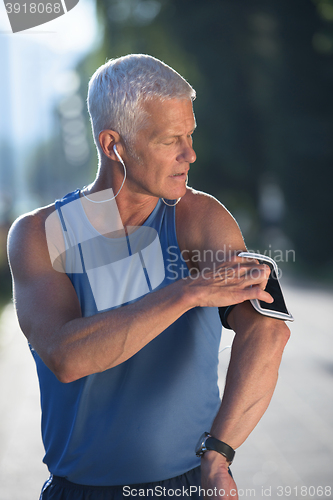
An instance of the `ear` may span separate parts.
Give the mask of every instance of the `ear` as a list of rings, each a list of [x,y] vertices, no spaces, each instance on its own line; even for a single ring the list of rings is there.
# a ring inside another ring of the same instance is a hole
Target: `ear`
[[[114,146],[116,145],[118,153],[121,155],[122,153],[122,144],[120,139],[120,135],[117,132],[107,129],[100,132],[99,137],[99,142],[102,150],[105,155],[110,159],[114,161],[119,161],[113,149]]]

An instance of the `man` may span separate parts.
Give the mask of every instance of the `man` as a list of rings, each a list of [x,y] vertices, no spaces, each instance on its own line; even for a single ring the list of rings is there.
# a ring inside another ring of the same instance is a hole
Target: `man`
[[[93,76],[89,85],[88,104],[99,160],[99,169],[95,180],[89,187],[78,190],[52,205],[26,215],[14,223],[9,236],[9,257],[13,275],[16,309],[22,330],[28,339],[36,362],[41,387],[42,429],[46,454],[44,458],[52,476],[43,489],[41,498],[94,499],[141,495],[187,496],[200,497],[211,488],[217,498],[237,497],[237,489],[228,467],[233,457],[233,450],[242,444],[266,410],[275,387],[282,352],[289,334],[284,322],[257,314],[248,300],[256,298],[268,302],[274,299],[264,291],[269,274],[268,267],[236,256],[245,246],[237,223],[216,199],[187,187],[187,174],[196,157],[192,144],[192,135],[196,126],[192,105],[196,92],[175,70],[148,55],[130,55],[105,63]],[[218,350],[221,328],[217,308],[235,305],[226,319],[236,333],[222,403],[219,399],[217,383]],[[200,460],[194,450],[201,434],[208,430],[214,439]]]

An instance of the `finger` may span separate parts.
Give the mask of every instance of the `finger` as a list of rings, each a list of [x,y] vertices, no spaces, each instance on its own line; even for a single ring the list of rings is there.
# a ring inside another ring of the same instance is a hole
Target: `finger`
[[[244,278],[250,281],[254,284],[260,283],[268,279],[270,272],[270,267],[264,264],[245,263],[247,262],[234,263],[228,262],[221,267],[216,270],[215,276],[226,281],[244,279]]]
[[[249,289],[248,290],[248,298],[245,300],[251,300],[256,299],[269,303],[273,303],[274,301],[273,297],[267,292],[266,292],[258,286],[254,286]]]
[[[245,282],[254,285],[260,285],[263,290],[265,288],[270,274],[270,270],[269,266],[256,264],[257,265],[252,265],[245,267],[245,275],[240,271],[240,277],[244,276]]]
[[[258,263],[258,260],[252,257],[241,257],[235,254],[230,259],[230,261],[236,262],[251,263]]]

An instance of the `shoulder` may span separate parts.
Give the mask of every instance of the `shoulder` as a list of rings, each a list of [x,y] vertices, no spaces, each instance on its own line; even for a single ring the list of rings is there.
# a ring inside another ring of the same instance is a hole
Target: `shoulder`
[[[24,266],[30,266],[32,259],[38,260],[48,254],[47,249],[47,245],[46,232],[45,228],[48,220],[53,221],[53,226],[56,226],[55,208],[54,204],[37,209],[21,216],[15,220],[10,229],[8,235],[8,257],[11,268],[15,270]]]
[[[58,233],[61,228],[61,224],[56,209],[56,203],[52,203],[52,204],[36,209],[17,218],[11,226],[8,237],[9,250],[18,244],[23,244],[28,242],[42,239],[49,238],[50,234],[56,232]],[[79,190],[76,190],[66,195],[60,200],[60,207],[76,199],[76,195]]]
[[[220,223],[222,218],[226,223],[230,223],[234,224],[236,222],[234,218],[223,204],[213,196],[204,192],[195,190],[191,188],[187,188],[186,194],[182,199],[179,207],[181,211],[181,215],[186,219],[187,223],[202,223],[203,225],[207,225],[207,218],[212,219],[213,223],[217,219]]]
[[[45,224],[48,217],[55,213],[55,208],[54,204],[44,207],[43,207],[22,215],[15,220],[11,227],[9,231],[8,238],[9,245],[11,248],[14,244],[18,244],[19,242],[24,240],[25,242],[30,239],[41,234],[45,234]]]
[[[220,248],[222,243],[228,244],[230,249],[239,250],[244,248],[244,241],[239,227],[235,219],[223,204],[214,197],[206,193],[188,188],[186,194],[182,199],[176,212],[177,229],[177,233],[180,238],[188,248],[197,248],[201,247],[214,248]]]

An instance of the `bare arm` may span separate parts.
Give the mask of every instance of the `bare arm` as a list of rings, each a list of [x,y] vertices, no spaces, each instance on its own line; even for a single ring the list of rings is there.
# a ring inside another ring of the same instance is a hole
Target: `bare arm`
[[[15,305],[22,330],[40,357],[62,382],[69,382],[90,374],[106,370],[127,360],[163,331],[189,309],[196,306],[217,305],[226,305],[256,297],[266,299],[270,296],[258,288],[248,288],[251,284],[256,285],[264,280],[266,271],[262,265],[260,276],[253,278],[245,276],[249,265],[243,264],[240,272],[231,281],[225,278],[225,272],[208,282],[204,279],[192,280],[180,280],[158,291],[151,293],[134,303],[123,307],[89,317],[82,317],[80,306],[75,290],[66,274],[55,271],[52,267],[45,237],[45,219],[53,212],[51,207],[19,219],[13,226],[9,234],[8,245],[9,258],[13,276]],[[232,264],[237,267],[239,259]]]
[[[236,333],[233,344],[231,357],[221,406],[210,431],[212,435],[236,449],[246,440],[265,412],[271,400],[277,381],[279,367],[284,347],[289,337],[289,330],[283,321],[265,317],[258,314],[252,307],[250,302],[237,305],[228,316],[228,322]],[[236,485],[228,473],[227,469],[228,465],[225,458],[217,453],[212,451],[206,453],[202,459],[203,484],[205,488],[217,487],[227,492],[225,498],[235,497]]]
[[[52,268],[46,243],[43,225],[43,217],[32,215],[18,221],[11,230],[8,241],[9,255],[14,283],[14,299],[21,328],[29,341],[46,364],[62,382],[69,382],[89,374],[105,370],[121,363],[133,355],[186,311],[189,307],[189,301],[185,299],[181,283],[174,283],[169,291],[163,290],[145,297],[136,303],[108,312],[100,313],[90,317],[82,317],[80,306],[76,293],[67,275]]]
[[[227,375],[225,388],[221,406],[210,431],[211,435],[228,444],[235,449],[241,445],[252,431],[266,410],[272,397],[277,380],[279,367],[284,347],[289,337],[289,329],[282,321],[262,316],[255,311],[248,301],[236,306],[229,315],[228,322],[236,333],[232,348],[231,358]],[[228,252],[246,249],[238,225],[224,207],[214,200],[207,198],[200,201],[202,208],[200,212],[201,216],[187,234],[187,240],[181,242],[193,251],[197,247],[203,257],[205,248],[212,250],[215,257],[214,262],[210,264],[207,260],[202,258],[199,263],[199,269],[215,265],[221,249],[226,251],[225,259],[229,258]],[[231,497],[235,498],[236,486],[228,473],[228,465],[225,458],[213,450],[204,454],[202,461],[203,487],[226,490],[225,498]],[[187,207],[193,211],[190,200]]]
[[[271,399],[278,377],[278,370],[285,345],[289,337],[289,329],[283,321],[261,316],[253,309],[250,303],[246,302],[237,306],[229,315],[230,324],[236,333],[232,348],[231,356],[221,408],[212,427],[212,433],[221,440],[227,442],[234,448],[238,448],[245,440],[256,425],[267,408]]]

